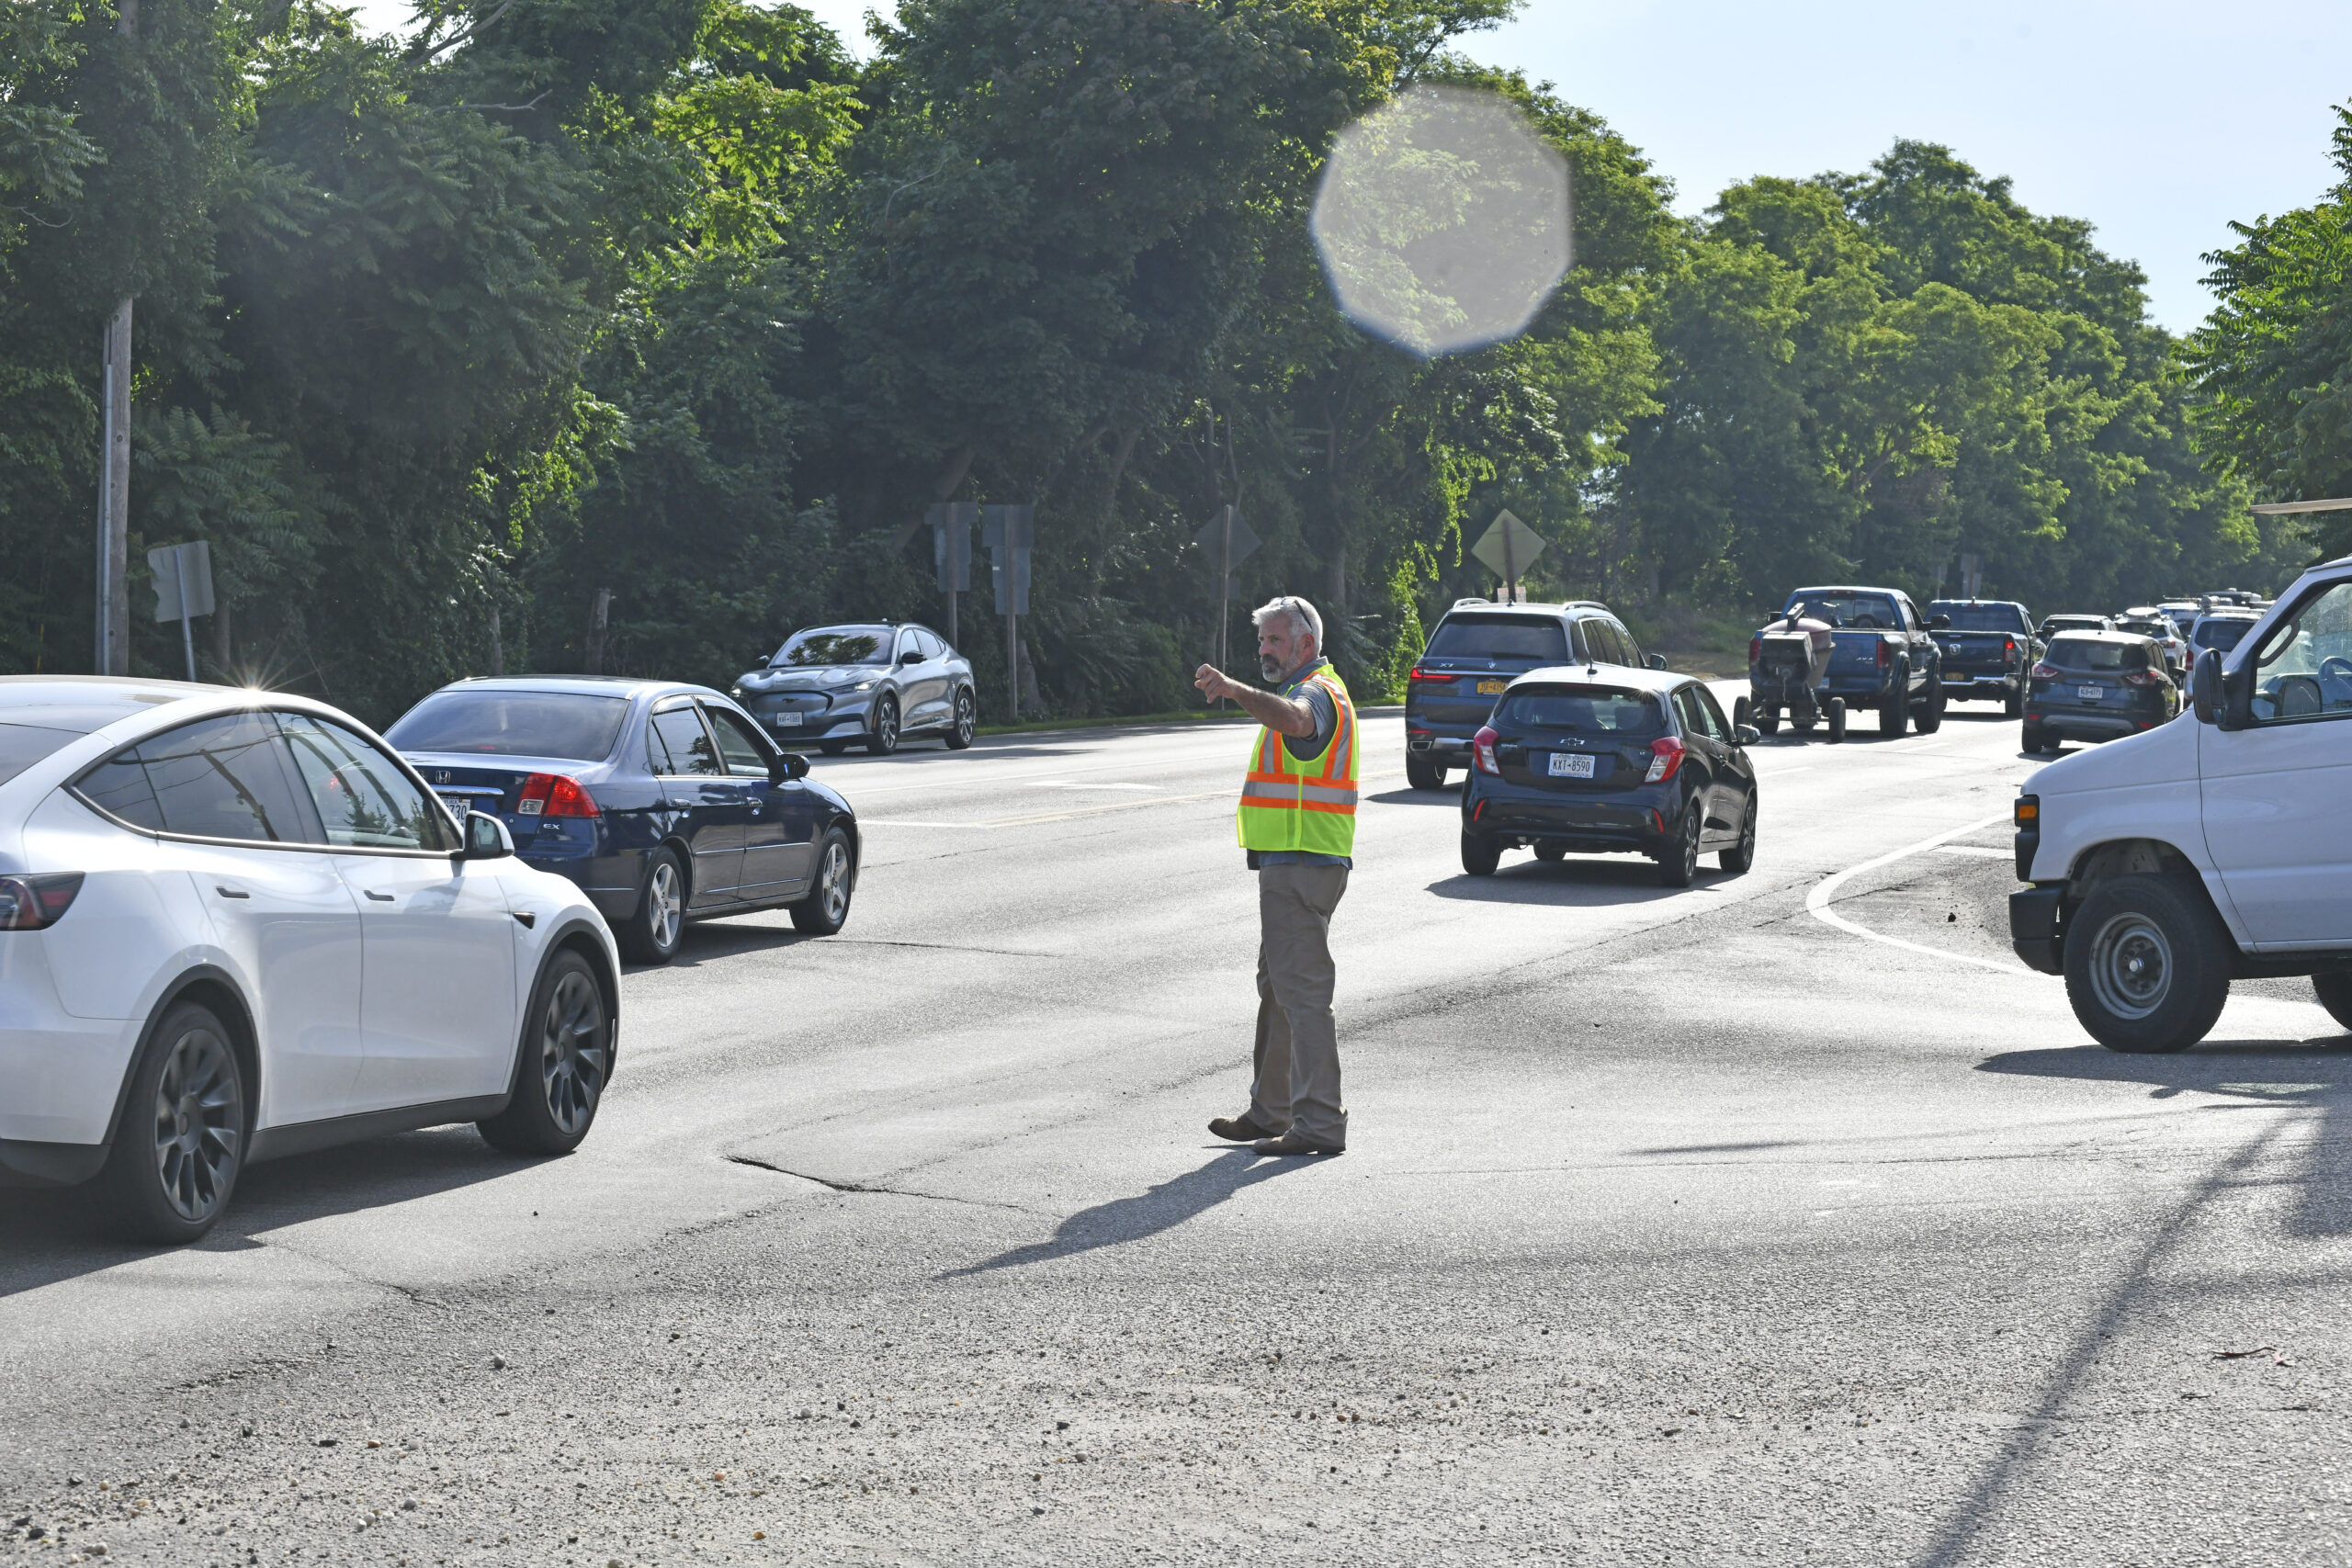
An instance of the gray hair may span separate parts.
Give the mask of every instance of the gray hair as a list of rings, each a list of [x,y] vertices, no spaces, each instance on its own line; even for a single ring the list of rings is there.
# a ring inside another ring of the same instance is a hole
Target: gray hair
[[[1318,612],[1306,600],[1297,596],[1283,595],[1272,600],[1252,613],[1253,626],[1262,626],[1271,618],[1278,616],[1287,617],[1295,627],[1302,629],[1313,638],[1319,653],[1324,648],[1322,621]]]

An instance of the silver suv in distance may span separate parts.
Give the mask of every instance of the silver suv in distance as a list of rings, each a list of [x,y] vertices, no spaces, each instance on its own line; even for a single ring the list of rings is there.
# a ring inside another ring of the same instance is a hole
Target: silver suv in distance
[[[1512,679],[1533,669],[1570,665],[1663,670],[1663,657],[1644,654],[1624,625],[1603,604],[1589,601],[1545,604],[1499,604],[1481,599],[1461,599],[1441,618],[1408,677],[1406,709],[1408,783],[1412,789],[1442,789],[1448,769],[1468,766],[1472,740]]]

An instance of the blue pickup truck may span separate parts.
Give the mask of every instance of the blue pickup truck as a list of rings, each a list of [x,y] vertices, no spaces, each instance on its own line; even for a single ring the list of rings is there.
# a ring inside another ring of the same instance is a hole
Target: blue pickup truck
[[[1802,601],[1811,616],[1833,626],[1835,646],[1826,671],[1815,688],[1818,700],[1839,697],[1848,710],[1869,708],[1878,712],[1881,734],[1899,737],[1915,719],[1921,733],[1932,733],[1941,726],[1945,699],[1939,646],[1916,605],[1900,591],[1887,588],[1822,586],[1799,589],[1789,595],[1781,613]],[[1758,725],[1770,734],[1780,714],[1772,687],[1760,668],[1761,637],[1750,646],[1752,703]]]

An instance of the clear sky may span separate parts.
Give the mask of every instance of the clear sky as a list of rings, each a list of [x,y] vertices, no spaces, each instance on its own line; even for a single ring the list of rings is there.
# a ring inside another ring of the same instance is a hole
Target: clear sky
[[[2177,332],[2194,327],[2209,307],[2199,254],[2230,243],[2227,222],[2309,204],[2333,184],[2330,106],[2352,98],[2352,0],[1530,0],[1519,21],[1469,41],[1470,54],[1553,82],[1566,98],[1600,113],[1676,182],[1681,211],[1702,209],[1724,185],[1756,175],[1860,170],[1899,136],[1947,143],[1984,174],[2011,175],[2018,197],[2035,210],[2089,219],[2109,252],[2137,260],[2149,274],[2154,316]],[[800,0],[865,54],[862,18],[875,0]],[[368,0],[362,19],[396,24],[409,12],[404,0]]]

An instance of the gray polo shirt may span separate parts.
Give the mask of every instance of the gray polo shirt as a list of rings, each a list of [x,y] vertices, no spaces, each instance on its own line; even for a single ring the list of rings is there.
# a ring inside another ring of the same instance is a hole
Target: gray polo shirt
[[[1329,691],[1308,678],[1330,668],[1329,660],[1320,659],[1295,672],[1277,694],[1286,698],[1300,698],[1308,704],[1317,726],[1312,734],[1303,737],[1283,736],[1283,747],[1293,759],[1303,761],[1316,758],[1329,745],[1337,725],[1336,705]],[[1267,865],[1305,863],[1335,865],[1351,869],[1352,858],[1306,852],[1270,852],[1246,851],[1247,865],[1253,871]]]

